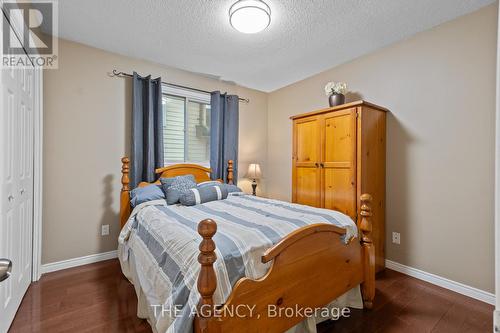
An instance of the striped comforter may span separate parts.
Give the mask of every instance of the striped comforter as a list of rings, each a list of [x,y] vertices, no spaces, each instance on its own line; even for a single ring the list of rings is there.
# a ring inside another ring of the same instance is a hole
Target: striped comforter
[[[218,284],[214,297],[216,304],[222,304],[228,297],[235,282],[245,276],[256,279],[262,277],[269,268],[270,263],[262,264],[260,259],[265,251],[291,232],[305,225],[321,222],[333,224],[347,229],[346,240],[357,235],[356,225],[349,217],[339,212],[256,197],[239,193],[234,193],[226,199],[189,207],[178,205],[167,206],[164,200],[153,201],[142,204],[135,208],[119,236],[120,258],[124,272],[136,285],[136,291],[141,294],[140,303],[145,303],[142,316],[148,318],[155,332],[191,332],[193,323],[193,311],[199,300],[196,283],[200,266],[197,261],[198,249],[201,238],[197,232],[197,223],[206,218],[213,218],[217,223],[218,229],[214,239],[216,246],[217,260],[215,266]],[[134,270],[133,279],[127,266],[131,253],[133,254]]]

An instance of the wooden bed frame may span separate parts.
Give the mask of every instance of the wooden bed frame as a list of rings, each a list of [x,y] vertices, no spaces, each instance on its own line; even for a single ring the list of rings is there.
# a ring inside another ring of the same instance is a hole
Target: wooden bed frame
[[[354,287],[360,284],[365,308],[372,308],[375,291],[375,252],[371,237],[371,205],[372,197],[368,194],[361,195],[360,219],[358,223],[359,238],[346,244],[341,238],[347,232],[343,229],[330,224],[318,223],[300,228],[286,236],[281,241],[265,252],[261,259],[263,263],[273,261],[271,267],[265,276],[257,280],[242,278],[237,282],[225,304],[221,305],[214,304],[213,297],[217,284],[217,280],[213,264],[217,260],[213,238],[217,230],[217,223],[209,218],[199,222],[198,232],[202,237],[198,262],[202,265],[196,285],[201,297],[194,325],[194,332],[218,333],[223,332],[283,332],[305,319],[304,314],[290,317],[286,315],[274,316],[278,311],[288,309],[315,309],[326,305]],[[194,175],[197,182],[210,180],[211,169],[192,164],[178,164],[155,170],[159,177],[170,177],[188,174]],[[122,180],[120,215],[121,225],[125,224],[130,214],[129,159],[125,156],[122,160]],[[233,183],[233,161],[228,162],[228,182]],[[142,182],[139,187],[150,184]],[[239,316],[234,315],[237,308]]]

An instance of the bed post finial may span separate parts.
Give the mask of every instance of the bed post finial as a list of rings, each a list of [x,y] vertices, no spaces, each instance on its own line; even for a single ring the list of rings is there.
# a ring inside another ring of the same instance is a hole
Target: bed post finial
[[[128,157],[124,156],[121,160],[122,164],[122,171],[121,169],[122,175],[121,180],[122,186],[120,198],[120,221],[122,228],[128,219],[130,215],[131,210],[130,203],[130,192],[129,165],[130,161]]]
[[[360,211],[361,219],[360,228],[362,232],[362,242],[372,243],[371,237],[372,227],[371,219],[372,213],[371,203],[372,201],[372,196],[369,194],[363,194],[360,198],[361,204]]]
[[[129,158],[125,156],[121,159],[122,163],[122,176],[121,180],[122,186],[122,191],[128,191],[130,190],[129,185],[130,181],[129,176],[129,162],[130,162]]]
[[[233,171],[233,160],[228,160],[227,178],[227,183],[230,184],[234,184],[233,179],[234,176]]]
[[[361,244],[363,249],[364,271],[364,281],[362,284],[362,291],[364,306],[370,310],[373,306],[373,301],[375,294],[375,250],[372,239],[372,220],[371,222],[372,210],[371,206],[372,200],[372,196],[369,194],[362,194],[360,198],[361,204],[360,210],[361,220],[360,226],[361,234]]]
[[[201,301],[200,305],[204,308],[201,312],[201,316],[209,315],[208,311],[212,311],[206,308],[210,308],[214,306],[213,297],[217,284],[215,272],[213,265],[217,258],[215,251],[216,248],[215,243],[212,238],[215,234],[217,229],[217,223],[211,219],[203,219],[198,225],[198,232],[203,238],[199,246],[200,253],[198,257],[198,261],[201,265],[200,273],[198,277],[197,286],[199,292],[201,296]]]
[[[215,243],[212,238],[215,234],[217,229],[217,225],[215,221],[211,219],[205,219],[198,223],[198,232],[203,238],[199,246],[200,252],[198,258],[198,262],[202,265],[198,277],[197,284],[197,288],[201,298],[195,320],[194,327],[194,332],[199,333],[209,333],[213,332],[218,333],[218,330],[214,326],[214,315],[215,309],[213,297],[217,285],[217,281],[215,271],[213,265],[217,259],[215,251],[216,248]]]

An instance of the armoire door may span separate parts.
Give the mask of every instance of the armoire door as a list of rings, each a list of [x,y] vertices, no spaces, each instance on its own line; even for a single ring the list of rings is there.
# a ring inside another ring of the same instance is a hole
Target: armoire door
[[[293,162],[292,173],[293,202],[316,207],[321,207],[321,171],[319,165],[321,154],[321,116],[313,116],[307,118],[296,120],[294,124]]]
[[[0,255],[3,273],[9,260],[12,266],[11,275],[3,280],[8,275],[2,274],[0,285],[0,333],[7,332],[10,325],[27,289],[31,282],[32,266],[33,200],[34,130],[34,68],[18,68],[14,69],[1,69],[0,95],[2,113],[0,117],[0,187]]]
[[[324,145],[322,152],[321,172],[322,170],[323,207],[344,213],[354,219],[356,218],[356,125],[356,108],[353,108],[345,110],[328,113],[323,116],[322,132]]]

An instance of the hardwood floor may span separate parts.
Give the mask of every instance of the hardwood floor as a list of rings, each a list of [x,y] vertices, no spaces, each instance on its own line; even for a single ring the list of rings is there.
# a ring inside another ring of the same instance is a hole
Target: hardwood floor
[[[152,332],[148,322],[136,318],[137,299],[133,287],[122,274],[118,260],[110,260],[98,263],[46,274],[37,282],[32,284],[26,294],[9,332],[48,332],[52,333],[67,332]]]
[[[110,260],[98,263],[47,274],[42,277],[40,281],[31,285],[23,301],[9,332],[48,332],[52,333],[65,332],[152,332],[147,322],[136,317],[136,296],[132,285],[122,276],[118,260]],[[336,322],[329,321],[318,326],[318,333],[379,332],[492,332],[492,306],[466,297],[390,270],[386,271],[378,275],[376,283],[377,291],[374,307],[372,311],[352,310],[351,318],[345,318]]]
[[[360,332],[403,332],[408,333],[419,332],[471,332],[491,332],[493,328],[493,306],[391,270],[387,269],[377,275],[374,307],[371,311],[357,310],[352,310],[352,316],[346,320],[330,321],[319,327],[318,333],[335,332],[335,333]]]

